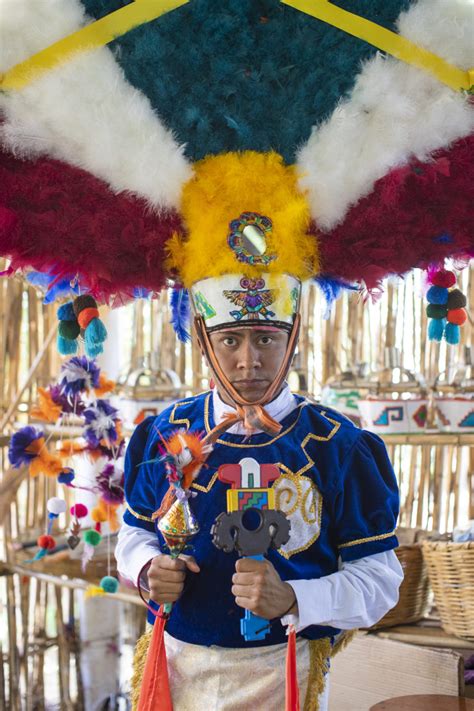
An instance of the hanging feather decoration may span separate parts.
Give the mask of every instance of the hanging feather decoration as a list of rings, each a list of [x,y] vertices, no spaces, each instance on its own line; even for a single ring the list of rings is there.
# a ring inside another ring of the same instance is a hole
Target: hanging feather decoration
[[[175,285],[171,291],[170,299],[171,313],[171,323],[178,338],[181,342],[185,343],[191,341],[190,329],[191,315],[189,293],[187,289]]]
[[[326,301],[326,308],[323,317],[325,320],[329,319],[331,312],[333,303],[340,297],[345,290],[351,290],[356,291],[360,288],[356,285],[354,285],[336,278],[331,277],[327,275],[321,275],[314,278],[314,282],[319,286]]]

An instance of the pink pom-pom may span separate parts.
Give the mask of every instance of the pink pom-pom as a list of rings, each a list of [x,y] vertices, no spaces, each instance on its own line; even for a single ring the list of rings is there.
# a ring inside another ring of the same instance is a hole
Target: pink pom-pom
[[[79,519],[80,518],[84,518],[88,513],[88,509],[84,504],[80,503],[73,505],[70,510],[71,515]]]
[[[448,288],[452,287],[456,282],[456,278],[455,274],[451,271],[445,270],[438,270],[431,278],[431,283],[436,286]]]

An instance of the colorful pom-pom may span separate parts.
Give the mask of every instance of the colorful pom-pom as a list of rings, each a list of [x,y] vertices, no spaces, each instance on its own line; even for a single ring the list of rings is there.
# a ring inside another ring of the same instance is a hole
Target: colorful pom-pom
[[[99,318],[99,312],[97,308],[90,307],[84,309],[79,313],[77,318],[80,329],[86,329],[93,319]]]
[[[107,331],[102,321],[98,318],[94,318],[89,324],[85,330],[84,340],[86,353],[91,357],[94,357],[103,351],[103,343],[107,337]]]
[[[69,302],[62,305],[58,308],[57,314],[58,320],[63,321],[76,321],[76,317],[73,306],[73,302]]]
[[[467,306],[467,300],[465,295],[458,289],[454,289],[449,292],[448,296],[447,303],[448,310],[457,309],[461,309]]]
[[[74,355],[77,351],[78,346],[76,341],[64,338],[58,334],[56,343],[57,349],[60,355]]]
[[[454,272],[442,269],[436,272],[431,278],[431,283],[436,286],[447,288],[452,287],[456,282],[456,277]]]
[[[430,304],[434,304],[445,305],[448,300],[448,295],[449,293],[447,288],[438,286],[431,286],[426,295],[427,300]]]
[[[88,308],[97,308],[97,302],[91,294],[82,294],[74,299],[73,306],[74,314],[77,319],[80,313],[80,312]]]
[[[106,521],[107,519],[107,515],[106,511],[105,511],[99,507],[95,507],[91,512],[91,516],[92,520],[98,523],[102,523]]]
[[[115,578],[107,575],[102,578],[100,582],[100,586],[105,592],[110,593],[116,593],[118,589],[119,585],[119,581]]]
[[[432,319],[429,324],[428,329],[428,336],[429,340],[437,341],[440,342],[443,338],[445,326],[446,322],[445,319]]]
[[[69,340],[73,340],[77,339],[80,333],[80,327],[77,321],[60,321],[58,327],[58,333],[60,337]]]
[[[72,468],[65,468],[59,473],[58,478],[58,483],[59,483],[67,485],[71,484],[75,477],[75,474]]]
[[[51,497],[47,502],[47,511],[55,516],[58,516],[66,511],[67,507],[66,503],[63,498],[57,497]]]
[[[447,319],[448,323],[454,324],[459,326],[465,323],[467,319],[467,314],[464,308],[459,308],[457,309],[449,310],[447,315]]]
[[[70,510],[71,515],[78,519],[80,518],[84,518],[88,513],[88,509],[85,505],[81,503],[76,503],[78,504],[73,505]]]
[[[460,327],[453,323],[447,323],[445,330],[445,340],[451,345],[457,345],[460,340]]]
[[[56,546],[55,539],[51,535],[43,534],[38,537],[37,542],[38,547],[44,550],[53,550]]]
[[[95,547],[96,546],[101,542],[102,538],[102,536],[98,531],[94,530],[89,530],[84,533],[84,539],[85,543]]]
[[[426,309],[426,313],[429,318],[436,319],[442,319],[446,318],[447,310],[446,306],[438,305],[440,304],[428,304]]]
[[[85,598],[87,599],[98,596],[101,596],[105,594],[105,590],[101,587],[99,586],[89,585],[86,589],[85,594]]]

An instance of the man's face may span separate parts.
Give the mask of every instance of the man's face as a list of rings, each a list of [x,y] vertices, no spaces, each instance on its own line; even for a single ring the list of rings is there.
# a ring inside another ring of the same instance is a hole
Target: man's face
[[[227,329],[211,333],[209,337],[215,354],[220,366],[229,380],[241,397],[250,402],[255,402],[261,399],[273,381],[284,359],[288,340],[288,332],[277,329],[268,330],[255,327],[237,329]]]

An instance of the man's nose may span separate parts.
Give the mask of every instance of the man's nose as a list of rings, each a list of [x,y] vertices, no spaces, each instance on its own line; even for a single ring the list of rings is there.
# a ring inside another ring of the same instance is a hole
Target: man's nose
[[[258,349],[250,342],[244,342],[239,350],[238,357],[238,367],[243,370],[246,369],[251,369],[260,367],[260,357]]]

